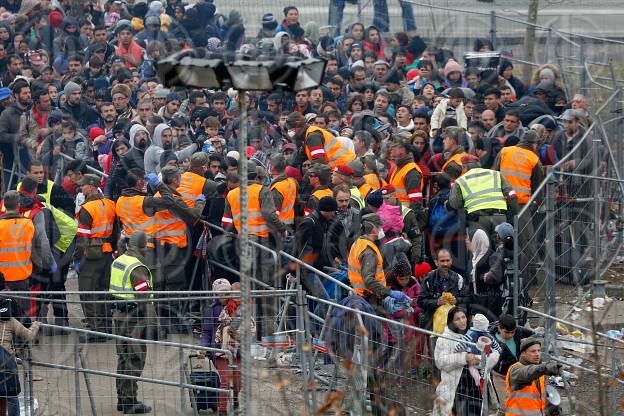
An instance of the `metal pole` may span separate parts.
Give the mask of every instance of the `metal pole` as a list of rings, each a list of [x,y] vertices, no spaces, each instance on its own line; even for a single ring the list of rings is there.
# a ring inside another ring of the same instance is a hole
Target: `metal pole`
[[[519,272],[519,258],[521,251],[519,247],[519,220],[518,215],[514,215],[514,245],[513,268],[514,272],[513,281],[513,313],[517,322],[520,315],[518,308],[519,300]]]
[[[186,414],[186,410],[185,389],[184,384],[186,383],[185,376],[185,371],[184,352],[182,347],[179,347],[178,352],[179,350],[179,365],[180,387],[180,398],[181,402],[180,406],[181,413],[182,415]]]
[[[308,356],[305,350],[311,346],[303,347],[306,342],[305,332],[304,315],[306,312],[303,305],[306,300],[303,291],[301,282],[299,281],[297,285],[297,300],[296,311],[297,309],[296,323],[297,333],[296,331],[297,347],[297,352],[299,355],[299,361],[301,365],[304,381],[303,391],[304,407],[306,414],[312,414],[310,411],[310,402],[308,389],[310,385],[310,381],[307,362]]]
[[[594,182],[593,191],[594,221],[594,259],[593,263],[594,267],[593,280],[599,279],[599,274],[600,242],[601,223],[600,212],[600,205],[601,195],[600,188],[601,182],[596,179],[590,179]],[[592,141],[593,163],[593,172],[594,176],[600,176],[600,142],[601,140],[595,133]]]
[[[496,24],[497,18],[496,13],[493,9],[490,13],[490,40],[492,44],[493,50],[496,50],[497,38],[497,28]]]
[[[240,164],[239,169],[241,178],[240,193],[240,273],[242,321],[241,348],[241,374],[240,407],[243,415],[251,415],[251,371],[252,367],[251,352],[251,307],[250,303],[251,299],[250,293],[251,289],[251,258],[248,229],[248,214],[247,210],[248,200],[248,176],[247,161],[245,157],[246,151],[247,127],[247,114],[246,91],[239,91],[238,97],[240,112],[240,121],[238,143],[238,149],[240,156]]]
[[[81,413],[80,385],[80,369],[79,346],[80,344],[77,336],[76,335],[74,345],[74,355],[75,363],[74,367],[75,377],[75,394],[76,396],[75,401],[76,411],[76,415],[80,415]]]
[[[33,406],[34,408],[33,391],[32,368],[32,354],[30,346],[30,342],[25,349],[25,359],[22,361],[24,366],[24,378],[26,387],[25,398],[24,403],[26,416],[32,416],[34,413]]]
[[[617,363],[617,355],[615,344],[615,340],[611,340],[611,375],[613,380],[617,379],[618,374]],[[617,388],[616,390],[617,385],[614,383],[610,383],[610,398],[611,414],[617,414]]]
[[[585,66],[586,57],[585,50],[585,41],[582,39],[580,39],[580,62],[581,66]],[[581,72],[581,80],[580,78],[581,86],[581,91],[585,92],[586,91],[587,83],[587,74],[585,70],[584,70],[582,71]],[[568,97],[568,101],[572,99],[572,97]]]
[[[546,266],[544,311],[546,315],[556,316],[555,294],[556,264],[555,239],[556,232],[555,225],[555,188],[556,182],[552,181],[547,182],[546,195],[546,255],[545,266]],[[554,351],[554,343],[555,325],[552,320],[546,320],[545,325],[544,351],[549,354],[552,346]]]
[[[83,373],[84,378],[86,387],[91,408],[92,416],[97,416],[97,408],[93,394],[89,376],[87,373]],[[79,356],[82,369],[87,367],[86,360],[82,352],[82,347],[79,347]]]
[[[549,61],[550,50],[550,46],[552,38],[552,29],[550,26],[547,32],[547,35],[544,50],[544,63],[548,63]]]

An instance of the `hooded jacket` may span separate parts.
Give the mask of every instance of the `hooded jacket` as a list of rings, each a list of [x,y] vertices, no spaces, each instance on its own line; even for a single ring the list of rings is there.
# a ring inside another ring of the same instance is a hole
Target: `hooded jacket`
[[[146,150],[144,156],[144,166],[146,174],[153,173],[159,173],[161,168],[160,163],[161,156],[164,151],[162,140],[162,134],[164,130],[172,128],[166,124],[162,123],[157,125],[154,131],[154,136],[150,145]],[[184,149],[180,150],[174,152],[178,160],[183,160],[190,157],[197,149],[197,144],[194,143]],[[131,146],[133,143],[133,137],[131,137]]]

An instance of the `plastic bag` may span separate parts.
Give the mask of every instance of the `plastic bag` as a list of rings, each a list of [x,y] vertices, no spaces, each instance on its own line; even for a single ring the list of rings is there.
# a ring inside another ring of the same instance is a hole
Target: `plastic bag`
[[[433,332],[440,334],[442,334],[447,324],[447,319],[449,310],[455,306],[449,303],[444,303],[437,308],[434,314],[433,319]]]

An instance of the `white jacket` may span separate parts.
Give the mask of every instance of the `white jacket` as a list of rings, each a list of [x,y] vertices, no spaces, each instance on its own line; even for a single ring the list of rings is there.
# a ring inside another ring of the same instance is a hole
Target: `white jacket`
[[[435,131],[441,127],[443,121],[446,116],[446,112],[449,100],[448,98],[441,100],[439,104],[434,109],[431,119],[431,129],[430,134],[432,138],[435,134]],[[468,120],[464,110],[464,105],[462,102],[456,109],[456,119],[459,126],[465,129],[467,129]]]
[[[464,366],[467,365],[466,356],[467,352],[454,352],[455,348],[462,336],[445,327],[443,336],[455,339],[459,341],[443,338],[438,338],[436,344],[434,354],[435,365],[441,371],[441,380],[436,389],[436,396],[434,401],[433,416],[449,416],[453,407],[457,388]],[[498,351],[493,351],[487,362],[487,366],[490,371],[498,361],[499,355]],[[489,397],[490,401],[495,400],[495,396],[490,385]]]

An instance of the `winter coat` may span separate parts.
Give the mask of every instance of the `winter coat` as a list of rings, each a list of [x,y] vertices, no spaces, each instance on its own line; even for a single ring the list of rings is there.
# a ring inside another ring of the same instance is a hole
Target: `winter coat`
[[[144,157],[145,174],[154,173],[159,173],[161,168],[160,163],[160,157],[164,151],[162,141],[162,132],[166,129],[171,129],[167,124],[158,124],[154,131],[154,136],[152,139],[151,145],[146,149]],[[194,143],[182,150],[176,151],[174,152],[178,160],[183,160],[190,157],[197,149],[197,145]]]
[[[516,357],[504,342],[498,340],[498,343],[502,350],[500,357],[494,368],[495,371],[502,375],[506,375],[510,366],[517,362],[519,358],[519,353]],[[521,340],[533,336],[534,332],[526,328],[518,326],[516,329],[513,339],[516,347],[516,351],[519,352],[520,348]],[[490,329],[490,335],[495,336],[498,332],[498,326],[495,326]]]
[[[428,329],[432,327],[432,319],[436,309],[438,308],[437,302],[444,291],[441,282],[440,284],[439,270],[437,269],[429,273],[425,279],[421,287],[421,294],[418,301],[418,305],[424,310],[421,316],[421,327]],[[449,283],[447,292],[451,292],[456,299],[458,305],[465,305],[470,301],[469,289],[463,277],[457,273],[451,270],[448,277]]]
[[[433,112],[431,119],[431,129],[430,133],[433,138],[434,134],[435,136],[434,131],[440,129],[442,122],[446,116],[446,112],[449,100],[450,99],[443,99],[436,107]],[[468,119],[464,111],[464,106],[462,102],[456,109],[456,113],[455,117],[459,126],[467,130]]]

